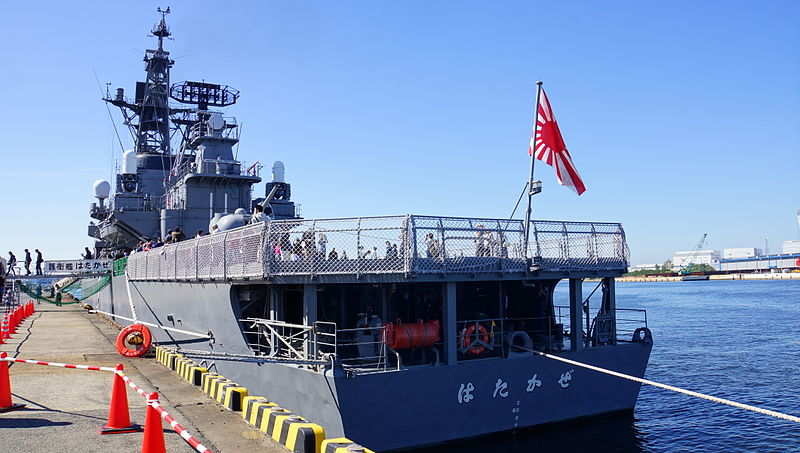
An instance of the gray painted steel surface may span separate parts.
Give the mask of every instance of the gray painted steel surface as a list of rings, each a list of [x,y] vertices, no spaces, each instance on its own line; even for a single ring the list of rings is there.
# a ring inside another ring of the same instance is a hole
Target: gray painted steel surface
[[[264,396],[324,426],[328,436],[347,436],[380,451],[441,442],[548,423],[634,409],[640,384],[573,367],[528,353],[499,358],[462,362],[454,365],[420,366],[382,373],[348,376],[328,370],[323,374],[293,365],[245,362],[232,360],[208,360],[210,368],[247,387],[250,394]],[[201,333],[212,331],[215,339],[209,340],[151,328],[156,341],[164,345],[179,345],[186,349],[223,353],[252,355],[238,324],[232,297],[233,285],[227,282],[176,282],[140,281],[129,284],[139,320]],[[644,375],[651,347],[644,343],[624,343],[561,354],[565,357],[640,377]],[[91,302],[100,309],[126,317],[132,317],[127,299],[124,276],[116,276],[109,287],[94,296]],[[166,321],[169,313],[175,322]]]

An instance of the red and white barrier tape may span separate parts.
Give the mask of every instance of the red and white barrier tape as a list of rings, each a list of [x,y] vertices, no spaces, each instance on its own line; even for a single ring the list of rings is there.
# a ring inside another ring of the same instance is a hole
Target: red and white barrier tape
[[[27,363],[39,365],[43,365],[67,368],[74,369],[79,369],[99,371],[108,371],[115,372],[117,368],[113,367],[105,367],[84,365],[74,364],[68,364],[52,362],[38,361],[36,360],[22,359],[11,357],[6,357],[4,358],[0,358],[0,360],[5,361],[12,362]]]
[[[147,401],[151,406],[160,413],[162,418],[167,421],[174,430],[188,443],[196,450],[201,453],[211,453],[211,450],[208,449],[192,436],[179,424],[175,421],[173,417],[168,414],[164,408],[160,405],[158,401]]]
[[[58,363],[15,358],[11,357],[0,357],[1,361],[25,363],[52,366],[75,369],[81,369],[99,371],[109,371],[114,372],[120,376],[127,385],[147,400],[147,403],[153,406],[160,414],[181,437],[195,449],[201,453],[213,453],[186,431],[186,429],[176,422],[174,418],[168,414],[164,408],[159,404],[158,400],[153,401],[149,399],[149,394],[136,385],[124,372],[113,367],[104,367],[84,365]]]
[[[151,400],[149,393],[145,392],[140,388],[121,371],[115,371],[126,383],[131,388],[147,400],[147,404],[152,405],[154,409],[158,411],[163,419],[167,421],[174,430],[189,444],[200,453],[212,453],[212,451],[207,448],[196,439],[188,433],[188,431],[175,421],[175,419],[167,413],[165,409],[159,404],[158,400]]]
[[[149,393],[144,391],[140,388],[131,380],[127,376],[124,372],[120,371],[114,370],[123,380],[126,384],[143,397],[147,399],[149,397]]]

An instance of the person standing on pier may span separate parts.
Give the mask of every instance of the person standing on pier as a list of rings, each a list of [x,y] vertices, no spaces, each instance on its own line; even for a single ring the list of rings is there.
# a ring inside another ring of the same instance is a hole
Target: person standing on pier
[[[37,255],[36,262],[36,275],[41,275],[43,274],[41,265],[44,262],[41,251],[39,249],[35,249],[36,255]]]
[[[8,270],[7,275],[11,275],[12,273],[16,276],[16,272],[14,269],[15,264],[16,266],[17,260],[14,254],[10,251],[9,250],[9,255],[8,266],[7,264]]]
[[[24,260],[25,265],[26,275],[30,275],[31,274],[30,267],[32,260],[31,255],[29,249],[26,248],[25,251],[25,262]]]

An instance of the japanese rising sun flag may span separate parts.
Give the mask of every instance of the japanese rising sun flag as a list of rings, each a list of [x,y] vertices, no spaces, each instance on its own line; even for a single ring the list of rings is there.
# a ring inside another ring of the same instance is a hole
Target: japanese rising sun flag
[[[564,142],[547,97],[542,88],[536,123],[532,134],[528,152],[539,160],[555,168],[558,182],[562,185],[570,188],[580,195],[585,191],[585,187],[574,165]]]

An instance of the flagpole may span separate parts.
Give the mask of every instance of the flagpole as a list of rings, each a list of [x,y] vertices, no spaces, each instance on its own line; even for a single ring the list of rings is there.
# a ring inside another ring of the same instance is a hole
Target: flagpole
[[[543,81],[537,81],[536,83],[537,87],[534,114],[534,121],[531,151],[530,172],[529,179],[527,184],[528,196],[526,213],[525,217],[523,253],[526,259],[528,256],[528,246],[530,235],[530,224],[532,209],[532,196],[540,190],[534,191],[533,185],[534,179],[534,168],[536,149],[536,140],[538,120],[538,113]]]

